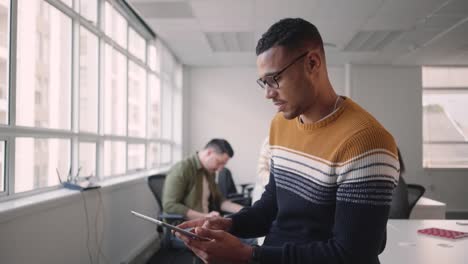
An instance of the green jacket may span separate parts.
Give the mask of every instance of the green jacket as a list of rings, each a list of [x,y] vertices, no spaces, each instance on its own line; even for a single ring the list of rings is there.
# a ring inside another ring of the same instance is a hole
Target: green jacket
[[[200,212],[203,212],[202,205],[203,177],[206,177],[210,191],[210,210],[220,210],[219,208],[224,198],[219,190],[215,180],[215,173],[210,173],[203,168],[196,153],[193,155],[175,164],[169,171],[166,177],[163,192],[162,202],[163,204],[163,211],[167,213],[186,215],[186,212],[190,209]]]

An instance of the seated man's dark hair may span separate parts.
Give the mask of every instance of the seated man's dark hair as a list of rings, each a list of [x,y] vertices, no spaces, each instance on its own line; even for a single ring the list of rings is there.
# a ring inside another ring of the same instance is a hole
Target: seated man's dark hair
[[[229,142],[224,139],[213,139],[209,141],[205,147],[205,149],[209,148],[213,149],[216,153],[220,154],[224,154],[225,153],[231,158],[233,157],[234,153],[234,152]]]
[[[257,43],[256,52],[257,56],[269,49],[275,46],[282,46],[290,50],[294,50],[302,48],[306,43],[310,43],[315,47],[319,48],[323,53],[323,43],[322,38],[317,28],[309,22],[300,18],[285,18],[275,23],[265,32]]]

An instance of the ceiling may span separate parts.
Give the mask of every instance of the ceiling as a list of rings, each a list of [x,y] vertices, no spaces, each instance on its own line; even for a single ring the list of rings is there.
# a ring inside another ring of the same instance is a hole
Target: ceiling
[[[347,63],[411,65],[468,65],[468,0],[278,0],[128,0],[154,31],[169,47],[183,64],[198,66],[243,66],[255,64],[255,47],[257,41],[270,25],[282,18],[289,17],[301,17],[311,22],[317,26],[326,44],[327,64],[340,65]]]

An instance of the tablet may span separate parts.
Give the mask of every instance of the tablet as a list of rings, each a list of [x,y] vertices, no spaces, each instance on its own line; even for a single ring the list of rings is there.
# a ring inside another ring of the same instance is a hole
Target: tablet
[[[182,229],[178,227],[150,217],[139,213],[134,211],[131,211],[132,214],[136,216],[146,220],[154,223],[158,225],[169,229],[179,233],[193,239],[204,241],[210,241],[210,239],[203,237],[184,229]]]

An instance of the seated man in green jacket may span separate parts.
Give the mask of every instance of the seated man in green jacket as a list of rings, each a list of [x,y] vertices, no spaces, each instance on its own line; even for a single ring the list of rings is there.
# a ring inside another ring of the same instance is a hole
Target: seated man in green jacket
[[[203,217],[219,216],[219,211],[234,213],[242,209],[242,206],[225,199],[219,190],[215,180],[215,173],[223,168],[234,153],[232,148],[226,140],[222,139],[212,139],[205,147],[204,149],[185,159],[175,164],[168,173],[165,182],[163,193],[163,211],[167,213],[178,214],[184,215],[188,219],[195,219]]]

